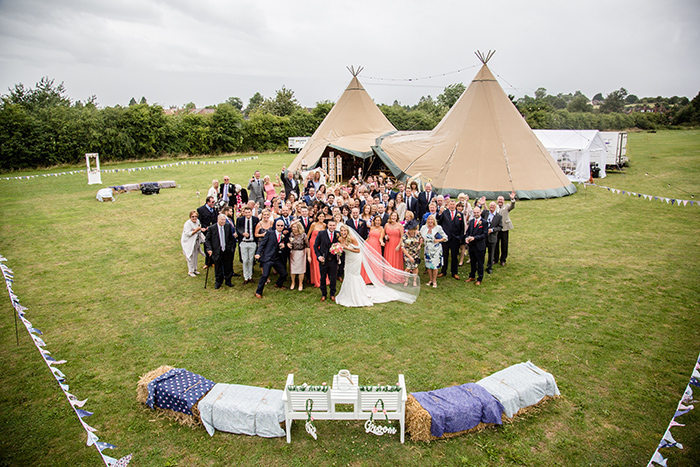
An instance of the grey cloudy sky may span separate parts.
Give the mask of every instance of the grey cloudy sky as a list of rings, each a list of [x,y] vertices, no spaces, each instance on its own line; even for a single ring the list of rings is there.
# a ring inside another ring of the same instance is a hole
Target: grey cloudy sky
[[[351,79],[346,65],[364,66],[360,79],[376,102],[414,104],[424,95],[438,96],[447,84],[471,81],[479,66],[474,50],[498,50],[489,66],[508,93],[520,97],[542,86],[552,93],[581,91],[590,98],[599,91],[604,94],[624,86],[631,93],[641,96],[696,96],[700,88],[700,0],[627,0],[553,1],[494,0],[490,2],[387,0],[320,1],[312,0],[0,0],[0,93],[20,82],[31,87],[45,75],[65,84],[69,98],[83,100],[95,94],[100,106],[125,105],[133,97],[168,107],[193,102],[199,107],[219,103],[234,95],[246,102],[257,91],[268,97],[283,86],[292,89],[302,106],[313,106],[319,100],[336,100]],[[380,81],[369,78],[412,78],[437,75],[466,68],[463,72],[416,81]]]

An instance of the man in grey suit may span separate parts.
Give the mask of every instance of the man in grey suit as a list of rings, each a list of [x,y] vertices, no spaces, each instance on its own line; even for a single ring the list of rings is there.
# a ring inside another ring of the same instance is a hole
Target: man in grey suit
[[[487,247],[488,256],[487,269],[487,273],[490,274],[493,272],[494,256],[498,239],[498,235],[502,229],[502,216],[497,212],[497,206],[496,202],[491,202],[489,205],[489,210],[483,212],[482,217],[488,224]]]
[[[256,170],[252,179],[251,177],[247,190],[249,195],[249,199],[255,201],[258,207],[262,207],[265,200],[265,195],[264,184],[260,177],[260,171]]]
[[[500,195],[497,199],[497,212],[502,216],[502,229],[499,233],[494,255],[494,263],[498,263],[500,259],[500,266],[505,266],[508,254],[509,232],[514,228],[509,216],[511,210],[515,208],[516,198],[515,192],[510,192],[510,202],[506,207],[504,204],[504,197]]]

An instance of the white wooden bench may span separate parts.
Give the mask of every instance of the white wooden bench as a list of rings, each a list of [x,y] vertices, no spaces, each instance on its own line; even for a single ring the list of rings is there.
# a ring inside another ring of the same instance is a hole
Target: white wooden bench
[[[339,389],[322,386],[294,386],[294,374],[289,374],[285,386],[283,397],[285,412],[286,432],[287,442],[291,443],[291,426],[293,420],[308,420],[309,414],[316,420],[367,420],[365,427],[366,431],[381,434],[385,429],[377,427],[370,419],[375,421],[394,420],[399,421],[400,441],[404,443],[405,415],[405,405],[407,397],[404,375],[399,374],[399,383],[396,387],[386,386],[360,386],[356,377],[353,378],[353,389]],[[335,404],[352,404],[354,408],[353,412],[336,412]],[[382,403],[386,413],[382,412]],[[373,410],[377,407],[376,414]]]

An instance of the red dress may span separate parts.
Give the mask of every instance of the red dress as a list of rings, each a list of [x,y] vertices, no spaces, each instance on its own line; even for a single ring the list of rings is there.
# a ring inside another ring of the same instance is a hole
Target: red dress
[[[315,241],[320,230],[312,230],[309,241],[310,245],[311,254],[310,269],[310,278],[311,282],[314,287],[320,287],[320,273],[319,264],[315,253],[314,248]]]
[[[366,246],[374,250],[378,253],[378,256],[382,256],[381,245],[381,232],[377,230],[370,230],[368,237],[366,241]],[[374,274],[380,282],[383,278],[382,275],[382,271],[380,267],[373,269]],[[363,264],[361,274],[364,279],[366,284],[370,284],[371,282],[367,274],[366,273]],[[369,259],[370,264],[374,263]]]
[[[388,224],[385,227],[386,234],[389,238],[385,245],[384,256],[388,263],[393,267],[399,270],[403,271],[404,266],[403,253],[400,248],[398,252],[396,249],[401,243],[402,233],[400,223],[395,228],[391,228]],[[402,282],[401,274],[396,274],[389,277],[385,277],[385,280],[394,283]]]

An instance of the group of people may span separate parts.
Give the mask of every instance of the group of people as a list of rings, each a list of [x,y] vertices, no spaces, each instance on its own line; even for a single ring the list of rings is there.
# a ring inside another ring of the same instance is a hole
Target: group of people
[[[508,254],[508,233],[513,227],[510,214],[516,203],[514,191],[507,205],[503,196],[488,204],[483,197],[471,205],[465,193],[453,198],[436,194],[428,182],[421,191],[416,181],[394,185],[393,180],[371,175],[362,180],[353,177],[347,184],[326,185],[326,172],[316,169],[302,175],[283,168],[274,183],[256,171],[250,179],[247,188],[231,184],[227,175],[221,185],[214,179],[204,205],[191,213],[183,228],[182,245],[188,264],[188,274],[196,277],[198,256],[205,255],[206,267],[215,268],[215,288],[232,285],[234,255],[238,245],[244,285],[252,282],[254,263],[259,262],[262,271],[255,294],[260,299],[273,269],[277,274],[276,287],[284,289],[287,278],[291,275],[291,289],[302,290],[305,282],[319,288],[322,302],[328,298],[346,306],[368,306],[382,301],[399,300],[410,303],[416,298],[420,286],[419,271],[422,261],[428,276],[428,286],[437,287],[437,279],[447,275],[448,264],[455,280],[467,254],[471,269],[467,281],[481,285],[485,273],[492,274],[495,263],[505,266]],[[336,295],[337,280],[342,281],[341,291]]]

